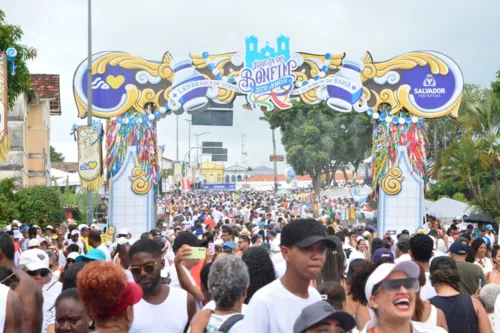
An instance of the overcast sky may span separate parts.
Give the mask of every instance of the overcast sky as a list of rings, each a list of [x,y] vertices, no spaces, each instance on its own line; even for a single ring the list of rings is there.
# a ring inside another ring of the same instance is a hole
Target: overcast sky
[[[463,0],[423,0],[417,1],[385,0],[366,1],[360,0],[275,0],[233,1],[170,0],[93,0],[93,52],[112,50],[125,51],[149,60],[160,60],[167,49],[174,57],[192,52],[219,53],[244,50],[244,38],[251,34],[257,35],[261,41],[270,40],[272,47],[277,36],[282,33],[289,36],[291,50],[322,54],[344,52],[353,57],[361,57],[367,49],[376,61],[386,60],[405,52],[419,50],[434,50],[446,54],[456,61],[462,69],[466,82],[488,86],[500,68],[499,20],[500,0],[467,1]],[[77,146],[69,134],[72,124],[84,124],[86,120],[78,119],[72,92],[72,80],[75,69],[87,55],[87,0],[0,0],[0,8],[5,11],[9,23],[21,26],[24,31],[23,43],[38,48],[38,58],[29,64],[31,72],[57,74],[61,77],[62,117],[51,117],[51,144],[64,153],[67,161],[77,161]],[[248,166],[269,165],[269,156],[272,152],[271,133],[266,123],[258,120],[261,112],[244,110],[241,106],[244,101],[241,96],[235,101],[234,126],[229,128],[192,126],[192,133],[211,132],[201,138],[207,141],[223,141],[230,154],[227,166],[241,162],[241,136],[245,133],[248,156]],[[170,116],[159,123],[159,143],[166,146],[166,157],[175,158],[176,145],[175,116]],[[188,124],[184,119],[188,116],[182,115],[179,120],[179,158],[183,158],[188,149]],[[284,154],[284,148],[279,143],[278,154]],[[280,163],[280,171],[286,166]]]

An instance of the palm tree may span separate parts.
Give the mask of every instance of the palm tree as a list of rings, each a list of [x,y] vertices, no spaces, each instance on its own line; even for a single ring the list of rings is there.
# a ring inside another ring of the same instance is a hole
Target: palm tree
[[[469,106],[472,116],[472,120],[470,124],[470,130],[473,136],[480,142],[481,152],[481,161],[484,168],[490,170],[494,185],[496,205],[500,206],[500,191],[496,169],[500,166],[500,156],[499,152],[500,144],[500,102],[493,94],[489,94],[484,103]]]

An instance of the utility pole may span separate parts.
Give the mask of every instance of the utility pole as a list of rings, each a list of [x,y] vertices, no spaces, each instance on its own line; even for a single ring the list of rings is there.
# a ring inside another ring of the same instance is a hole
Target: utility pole
[[[192,172],[194,172],[192,167],[191,164],[191,126],[192,120],[188,119],[184,119],[189,123],[189,144],[188,142],[189,146],[188,151],[189,151],[188,158],[188,164],[191,168]],[[192,182],[193,174],[189,175],[189,179],[190,177]]]
[[[92,127],[92,63],[92,21],[91,0],[88,0],[88,63],[87,101],[87,125]],[[93,193],[91,190],[87,190],[87,224],[89,225],[93,223]]]
[[[200,175],[202,184],[203,182],[202,166],[201,168],[202,162],[200,165],[199,161],[198,163],[200,155],[199,154],[199,150],[198,137],[206,134],[210,134],[210,132],[202,132],[204,133],[194,134],[192,135],[196,136],[196,150],[197,154],[196,156],[197,166],[197,170],[199,167],[200,171]]]
[[[247,152],[245,152],[245,143],[244,138],[245,140],[246,136],[245,134],[242,134],[242,143],[241,147],[242,151],[242,164],[245,169],[245,176],[248,176],[247,175],[247,168],[248,170],[246,158],[247,154]],[[246,178],[248,177],[244,177]]]
[[[276,129],[272,129],[272,138],[273,146],[274,164],[274,187],[275,193],[278,189],[278,184],[277,169],[276,150],[275,130]]]
[[[176,160],[178,163],[179,159],[179,127],[178,129],[179,124],[178,120],[179,116],[177,115],[176,115]]]

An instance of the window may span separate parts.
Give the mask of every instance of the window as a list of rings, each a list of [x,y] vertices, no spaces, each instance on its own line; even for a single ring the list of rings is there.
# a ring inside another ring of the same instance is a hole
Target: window
[[[225,178],[225,183],[230,183],[230,179],[229,175],[226,175]]]
[[[242,176],[240,175],[237,176],[237,181],[240,182],[242,181]]]
[[[60,107],[59,98],[54,98],[56,99],[52,100],[49,102],[50,110],[51,113],[59,113],[60,111]]]

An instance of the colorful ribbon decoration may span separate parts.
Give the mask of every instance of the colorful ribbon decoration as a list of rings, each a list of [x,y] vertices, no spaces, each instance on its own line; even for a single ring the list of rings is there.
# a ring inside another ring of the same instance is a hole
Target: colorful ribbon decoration
[[[107,152],[106,161],[106,165],[108,173],[111,177],[117,174],[124,162],[128,146],[136,146],[137,152],[137,162],[146,175],[148,180],[152,180],[154,184],[158,183],[160,170],[157,161],[157,140],[155,132],[155,122],[145,120],[148,119],[133,110],[129,110],[115,120],[111,120],[107,126],[106,137]]]
[[[394,164],[397,159],[398,146],[403,145],[407,146],[408,157],[414,173],[416,172],[422,177],[427,177],[427,172],[426,161],[427,151],[425,146],[427,142],[427,138],[424,124],[422,122],[399,125],[391,123],[380,122],[374,128],[372,144],[372,165],[373,183],[372,188],[375,189],[378,185],[379,181]]]

